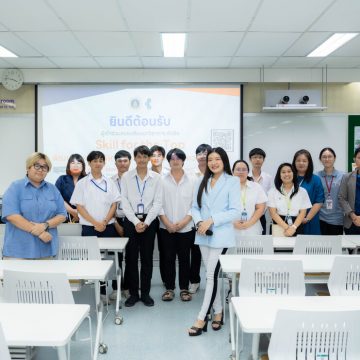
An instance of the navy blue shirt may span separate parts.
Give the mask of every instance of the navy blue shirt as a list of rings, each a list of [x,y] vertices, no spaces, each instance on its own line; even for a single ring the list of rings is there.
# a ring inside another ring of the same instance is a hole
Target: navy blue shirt
[[[39,187],[34,187],[27,177],[12,183],[3,196],[3,207],[2,218],[6,225],[4,240],[3,255],[8,257],[25,258],[38,258],[54,256],[57,254],[58,248],[57,228],[47,229],[52,236],[52,240],[46,243],[39,239],[39,237],[20,229],[11,223],[7,221],[7,216],[18,214],[31,222],[43,223],[58,215],[62,215],[66,218],[66,212],[63,200],[58,190],[53,184],[43,181]]]
[[[76,206],[70,204],[70,200],[73,193],[75,187],[73,179],[74,178],[70,175],[61,175],[57,180],[55,184],[64,200],[65,201],[72,207],[73,207],[75,210]]]

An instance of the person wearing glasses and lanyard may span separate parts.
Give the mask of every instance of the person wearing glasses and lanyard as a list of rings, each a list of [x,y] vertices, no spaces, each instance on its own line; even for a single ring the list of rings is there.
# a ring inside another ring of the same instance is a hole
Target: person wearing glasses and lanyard
[[[310,210],[308,210],[303,222],[305,235],[321,235],[320,226],[319,212],[325,200],[323,187],[320,179],[317,175],[313,174],[313,163],[311,155],[308,150],[302,149],[294,154],[292,165],[296,169],[299,186],[305,189],[309,196],[312,206]]]
[[[248,176],[249,172],[249,166],[247,162],[243,160],[237,160],[234,164],[232,170],[234,176],[239,177],[240,181],[241,218],[234,221],[234,226],[238,234],[243,235],[261,235],[263,230],[260,220],[261,217],[264,213],[266,207],[266,203],[268,199],[261,185],[255,182]]]
[[[111,178],[114,182],[118,190],[121,196],[121,181],[122,177],[128,170],[130,166],[131,162],[131,155],[128,151],[124,150],[119,150],[114,156],[115,161],[115,165],[117,169],[117,174],[113,175]],[[117,232],[120,237],[126,237],[124,230],[125,214],[122,208],[121,200],[117,204],[115,216],[117,220],[113,223]],[[116,300],[117,292],[117,282],[113,280],[113,287],[114,291],[109,296],[110,300]],[[123,263],[123,253],[118,252],[118,260],[121,270],[123,270],[122,261]],[[122,289],[127,292],[128,290],[126,283],[126,279],[122,282]]]
[[[26,166],[27,174],[25,178],[13,182],[4,194],[3,199],[2,219],[6,224],[4,239],[3,254],[4,258],[37,259],[52,258],[57,255],[58,247],[58,239],[56,227],[66,219],[66,212],[63,199],[57,188],[52,184],[44,180],[52,166],[49,158],[44,154],[35,151],[26,161]]]
[[[254,182],[260,184],[266,195],[271,188],[273,184],[273,179],[271,175],[261,170],[266,157],[266,154],[264,150],[260,148],[253,148],[249,153],[249,159],[252,166],[252,170],[250,171],[248,176],[252,178]],[[265,212],[266,208],[265,207],[264,214],[260,217],[260,221],[262,226],[262,235],[266,235],[266,217]]]
[[[341,181],[344,173],[334,168],[334,164],[336,159],[336,155],[334,150],[328,147],[326,147],[320,151],[319,158],[325,168],[317,173],[321,180],[325,194],[325,201],[320,211],[320,226],[322,235],[342,235],[344,230],[343,227],[343,211],[339,204],[338,197]]]
[[[268,208],[274,224],[279,226],[283,236],[291,237],[299,234],[303,234],[303,226],[302,222],[306,214],[306,210],[312,207],[307,191],[299,186],[295,170],[290,163],[283,163],[278,168],[274,181],[275,187],[271,188],[268,194]],[[275,232],[273,227],[273,236],[279,236],[276,231]]]
[[[129,290],[130,296],[125,303],[125,307],[133,307],[140,299],[147,306],[154,306],[154,301],[150,295],[152,273],[153,267],[153,253],[157,222],[156,219],[159,214],[162,207],[162,195],[161,176],[153,171],[148,169],[148,163],[150,159],[150,151],[147,146],[142,145],[134,149],[134,159],[136,163],[136,168],[127,172],[122,178],[121,184],[122,192],[122,204],[125,215],[124,229],[129,240],[126,247],[125,266],[125,277]],[[140,282],[141,297],[139,297],[139,273],[138,264],[139,252],[141,261]]]
[[[92,151],[87,155],[87,160],[91,170],[89,174],[77,182],[72,196],[70,202],[77,207],[79,215],[79,221],[82,226],[82,236],[96,236],[101,238],[110,237],[117,237],[118,235],[114,225],[115,218],[116,205],[121,199],[118,189],[112,180],[107,178],[101,173],[105,165],[105,155],[99,151]],[[105,295],[106,289],[101,285],[101,295],[103,301],[107,301]],[[113,292],[116,291],[116,280],[113,284]]]

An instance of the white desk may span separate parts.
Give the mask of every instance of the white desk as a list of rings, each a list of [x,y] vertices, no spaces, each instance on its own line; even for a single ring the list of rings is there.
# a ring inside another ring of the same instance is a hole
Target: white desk
[[[354,249],[355,248],[359,246],[360,246],[360,235],[343,235],[342,238],[342,242],[347,241],[345,242],[350,242],[354,245]]]
[[[250,259],[275,260],[298,260],[302,261],[305,277],[305,282],[310,283],[327,283],[328,277],[333,265],[335,256],[360,256],[360,255],[299,255],[279,253],[271,255],[220,255],[220,261],[223,272],[232,274],[232,296],[236,296],[237,292],[237,283],[236,275],[241,272],[241,264],[243,258]],[[229,308],[230,328],[232,352],[234,355],[235,351],[234,317],[231,305]]]
[[[2,325],[6,342],[10,346],[38,346],[57,347],[59,360],[67,360],[66,346],[70,341],[72,336],[89,313],[90,305],[65,305],[23,304],[7,304],[0,304],[0,321]]]
[[[257,360],[258,337],[262,333],[271,333],[273,328],[278,309],[285,309],[307,311],[330,311],[353,310],[360,310],[360,304],[359,297],[353,296],[322,296],[292,297],[274,297],[234,297],[231,299],[236,316],[241,327],[244,332],[255,334],[256,339],[254,342],[257,346],[253,347],[252,354],[254,360]],[[238,355],[238,348],[235,353]]]
[[[115,254],[115,266],[117,282],[117,294],[115,308],[115,317],[114,322],[118,325],[122,324],[123,320],[122,316],[121,316],[119,311],[121,300],[121,271],[119,262],[118,257],[118,253],[123,253],[128,242],[129,238],[120,238],[114,237],[112,238],[98,238],[98,244],[101,251],[113,251]]]
[[[113,263],[113,260],[90,260],[86,261],[68,260],[0,260],[0,279],[2,279],[4,269],[28,272],[55,273],[65,273],[69,280],[93,280],[95,283],[95,297],[97,320],[97,328],[94,353],[97,353],[99,346],[106,349],[106,345],[102,343],[102,304],[100,300],[99,280],[105,281]]]

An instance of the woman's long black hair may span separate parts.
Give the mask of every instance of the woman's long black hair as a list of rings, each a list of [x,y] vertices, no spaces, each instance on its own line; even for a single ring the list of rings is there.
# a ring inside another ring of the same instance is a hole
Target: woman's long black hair
[[[228,174],[228,175],[232,175],[230,164],[228,156],[226,152],[223,148],[219,147],[217,147],[207,152],[206,162],[208,162],[208,158],[210,154],[215,153],[216,153],[220,156],[224,166],[224,172]],[[207,164],[207,166],[204,175],[204,176],[201,182],[198,190],[197,199],[198,206],[201,208],[201,200],[204,189],[206,193],[207,191],[207,185],[208,181],[213,175],[212,171],[209,168]]]
[[[282,193],[281,187],[283,183],[282,184],[281,176],[281,172],[282,168],[286,166],[290,168],[292,168],[291,169],[293,173],[293,178],[294,190],[290,196],[290,199],[298,192],[299,188],[299,184],[298,184],[296,168],[289,163],[282,163],[278,168],[277,172],[275,176],[274,183],[277,190],[281,193]],[[284,194],[282,195],[287,195],[285,194]]]

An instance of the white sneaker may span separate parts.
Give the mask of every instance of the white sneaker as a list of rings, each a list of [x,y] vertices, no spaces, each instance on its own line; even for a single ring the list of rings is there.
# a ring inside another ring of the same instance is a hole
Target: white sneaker
[[[200,283],[192,283],[194,284],[190,284],[189,288],[189,292],[192,294],[195,294],[198,290],[200,286]]]
[[[109,305],[110,303],[110,299],[106,297],[106,295],[101,294],[100,296],[100,300],[102,301],[104,305]]]
[[[115,301],[117,298],[117,290],[113,290],[111,294],[109,295],[109,299]]]

